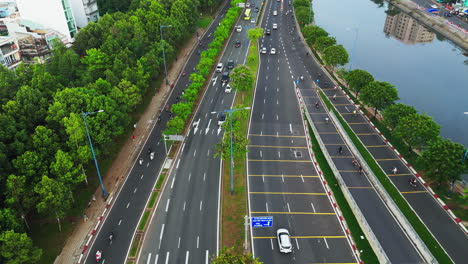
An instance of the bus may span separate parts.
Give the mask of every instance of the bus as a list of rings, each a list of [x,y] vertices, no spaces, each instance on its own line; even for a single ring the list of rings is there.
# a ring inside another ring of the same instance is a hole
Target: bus
[[[251,14],[251,8],[247,8],[246,10],[245,8],[244,19],[245,20],[250,20]]]

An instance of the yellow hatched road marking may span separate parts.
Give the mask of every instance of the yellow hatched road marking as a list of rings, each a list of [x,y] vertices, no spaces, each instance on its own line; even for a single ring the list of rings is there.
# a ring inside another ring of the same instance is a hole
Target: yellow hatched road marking
[[[248,147],[257,147],[261,148],[259,147],[272,148],[306,148],[308,147],[298,146],[275,146],[259,145],[248,145]]]
[[[396,158],[392,158],[394,159],[376,159],[376,161],[385,161],[396,160],[400,160]]]
[[[335,215],[335,213],[323,213],[305,212],[251,212],[251,214],[284,214],[297,214],[314,215]]]
[[[365,147],[372,148],[382,147],[386,147],[389,145],[370,145]]]
[[[325,193],[300,193],[284,192],[249,192],[249,194],[283,194],[300,195],[328,195]]]
[[[267,177],[301,177],[308,178],[310,177],[317,178],[320,176],[316,175],[306,175],[308,176],[304,175],[249,175],[247,176],[258,177],[264,177],[262,176]]]
[[[255,162],[299,162],[310,163],[313,161],[309,160],[255,160],[249,159],[246,161]]]
[[[249,136],[254,136],[269,137],[288,137],[301,138],[305,138],[305,136],[297,136],[281,135],[267,135],[253,134],[249,134]]]
[[[410,191],[406,192],[400,192],[405,194],[420,193],[427,193],[427,191]]]

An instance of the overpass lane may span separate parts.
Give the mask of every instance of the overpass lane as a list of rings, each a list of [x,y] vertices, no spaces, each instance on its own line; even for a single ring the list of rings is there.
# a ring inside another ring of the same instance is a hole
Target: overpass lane
[[[261,62],[249,129],[248,182],[250,216],[274,216],[273,228],[256,228],[252,230],[253,254],[265,263],[303,263],[318,262],[349,263],[357,262],[334,210],[318,176],[309,154],[300,112],[295,97],[291,78],[284,56],[281,52],[275,55],[261,54]],[[279,42],[278,30],[272,30],[272,24],[277,23],[280,28],[283,24],[281,11],[281,2],[268,1],[261,27],[270,29],[272,34],[259,40],[262,46],[279,50]],[[278,228],[287,228],[292,235],[293,249],[292,254],[283,254],[279,252],[275,234]],[[279,16],[272,16],[274,10],[278,10]]]

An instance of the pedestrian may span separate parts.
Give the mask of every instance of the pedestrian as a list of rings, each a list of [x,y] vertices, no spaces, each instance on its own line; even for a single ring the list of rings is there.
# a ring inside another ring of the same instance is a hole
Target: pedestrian
[[[134,127],[135,130],[137,126],[137,123],[136,123],[133,125]]]
[[[87,222],[88,218],[87,214],[85,212],[83,215],[83,221],[86,222]]]
[[[353,110],[352,114],[353,112],[353,116],[357,116],[357,114],[356,110]]]
[[[358,168],[359,174],[362,174],[363,169],[361,165],[359,164]]]
[[[392,172],[393,174],[397,174],[397,168],[395,167],[393,167]]]
[[[135,140],[136,137],[133,135],[132,136],[132,140]]]
[[[336,93],[335,93],[332,98],[334,99],[332,100],[336,100]]]
[[[353,166],[356,167],[358,166],[358,164],[357,160],[353,159],[352,162]]]
[[[341,145],[338,149],[338,153],[341,154],[343,153],[343,148]]]
[[[93,202],[96,201],[96,197],[93,193],[92,200]]]

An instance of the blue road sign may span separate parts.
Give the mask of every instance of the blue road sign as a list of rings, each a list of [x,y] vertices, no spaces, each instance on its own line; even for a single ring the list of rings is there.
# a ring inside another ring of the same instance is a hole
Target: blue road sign
[[[251,220],[252,227],[271,227],[273,222],[273,217],[271,216],[268,216],[264,217],[252,217]]]

